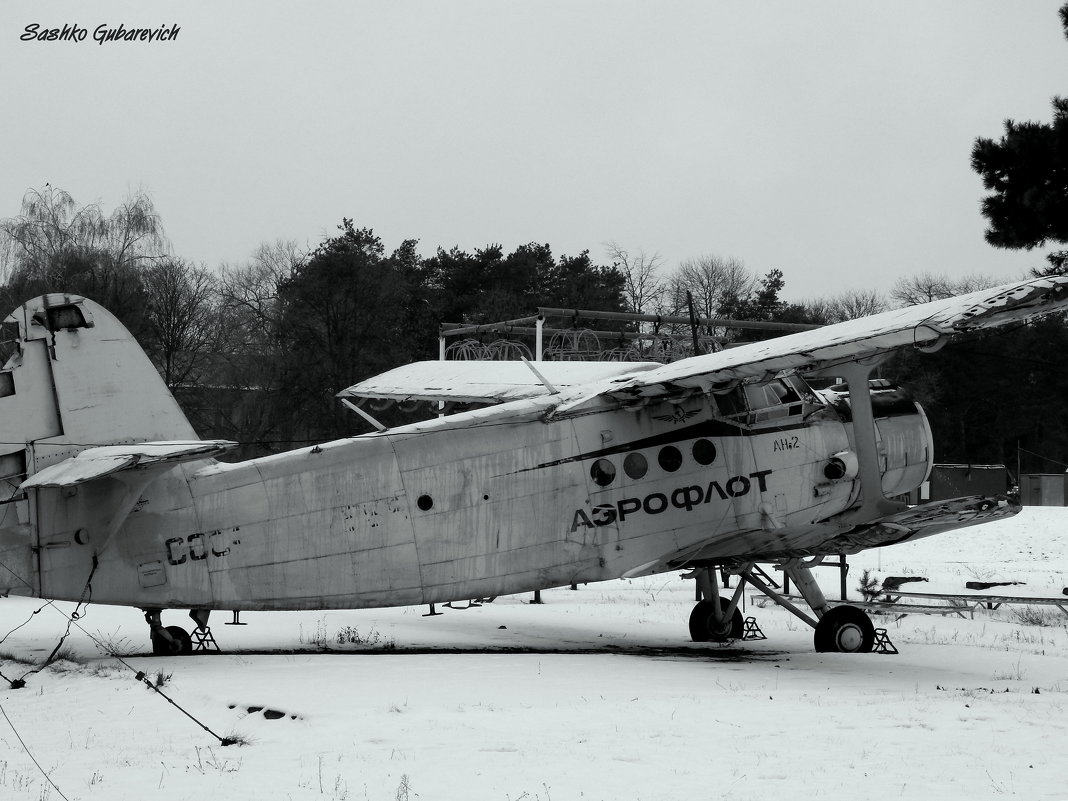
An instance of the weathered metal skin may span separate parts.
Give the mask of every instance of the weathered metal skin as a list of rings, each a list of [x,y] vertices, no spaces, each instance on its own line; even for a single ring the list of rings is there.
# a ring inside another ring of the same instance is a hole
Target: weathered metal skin
[[[80,491],[86,500],[55,504],[69,513],[48,520],[42,542],[71,544],[42,550],[42,593],[63,598],[82,586],[98,552],[93,601],[144,606],[261,609],[342,608],[401,605],[472,598],[617,577],[646,564],[653,570],[687,554],[711,559],[811,549],[827,538],[826,527],[812,525],[849,506],[853,481],[830,483],[821,475],[827,456],[849,447],[843,424],[833,421],[750,436],[701,437],[702,423],[677,428],[628,413],[625,425],[605,419],[618,411],[533,426],[503,423],[488,432],[446,421],[341,441],[236,465],[181,465],[151,484],[113,539],[97,552],[87,507],[110,505],[104,494],[119,492],[123,482],[107,477]],[[622,444],[658,438],[667,444],[581,459],[575,453],[605,451],[600,433],[609,427]],[[639,480],[628,477],[623,464],[633,453],[644,459],[647,472]],[[590,472],[595,463],[615,465],[615,478],[602,488]],[[711,445],[716,457],[706,466],[694,460],[694,449]],[[74,542],[69,530],[76,524],[90,531],[86,545]],[[670,447],[682,457],[677,469],[670,460]]]
[[[149,473],[127,470],[69,486],[38,486],[28,499],[13,491],[0,510],[0,587],[8,591],[77,600],[91,579],[93,601],[150,608],[295,609],[406,605],[489,596],[669,569],[697,560],[724,561],[820,551],[820,545],[840,530],[826,521],[850,506],[859,491],[853,476],[827,479],[827,460],[852,448],[849,427],[829,405],[798,382],[804,400],[725,416],[715,394],[664,400],[629,410],[606,398],[559,417],[550,416],[560,397],[539,397],[233,465],[200,459]],[[72,299],[51,295],[26,304],[14,318],[21,326],[21,351],[8,366],[17,391],[0,401],[10,463],[23,459],[28,476],[91,445],[193,437],[193,433],[144,355],[113,317],[91,301],[76,300],[93,325],[50,331],[46,309],[66,308]],[[893,487],[923,480],[932,453],[925,421],[914,405],[878,422],[892,441],[886,475],[908,465]],[[18,415],[34,432],[20,442],[6,424]]]

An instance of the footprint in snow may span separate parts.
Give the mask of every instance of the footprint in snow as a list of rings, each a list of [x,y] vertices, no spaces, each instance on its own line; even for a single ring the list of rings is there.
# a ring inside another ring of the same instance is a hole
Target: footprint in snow
[[[287,717],[294,720],[298,719],[298,715],[288,713],[273,709],[268,708],[261,706],[249,706],[244,709],[249,714],[254,714],[262,712],[263,717],[269,720],[275,720]],[[229,704],[228,709],[234,709],[238,708],[238,704]]]

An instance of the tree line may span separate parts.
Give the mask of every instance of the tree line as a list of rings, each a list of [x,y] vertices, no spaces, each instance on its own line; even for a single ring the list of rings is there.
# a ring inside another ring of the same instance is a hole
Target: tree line
[[[603,264],[594,263],[589,251],[556,257],[549,245],[530,243],[508,253],[494,243],[473,251],[440,248],[423,257],[414,238],[389,251],[374,232],[345,218],[334,233],[310,250],[285,241],[261,245],[245,263],[210,269],[171,254],[160,219],[146,193],[134,194],[108,215],[95,205],[82,206],[61,189],[48,186],[25,193],[19,215],[0,221],[0,304],[7,310],[44,292],[67,291],[93,298],[115,313],[138,339],[202,436],[241,441],[240,457],[265,454],[365,430],[366,424],[338,403],[334,394],[355,382],[403,363],[438,357],[438,325],[443,321],[477,324],[518,318],[546,306],[686,316],[688,292],[700,317],[826,324],[991,285],[996,279],[976,277],[958,281],[927,273],[900,279],[887,298],[871,290],[850,290],[830,298],[788,303],[780,297],[786,281],[778,268],[759,276],[738,259],[709,256],[688,259],[669,272],[660,258],[608,243]],[[1047,416],[1038,424],[1019,413],[1062,405],[1068,398],[1068,383],[1057,380],[1047,366],[1066,345],[1064,327],[1057,322],[917,359],[906,353],[883,368],[886,375],[912,388],[927,405],[945,461],[1002,461],[1016,439],[1032,451],[1068,457],[1068,432]],[[770,333],[718,328],[704,333],[741,340]],[[386,410],[386,422],[401,422],[400,412]]]

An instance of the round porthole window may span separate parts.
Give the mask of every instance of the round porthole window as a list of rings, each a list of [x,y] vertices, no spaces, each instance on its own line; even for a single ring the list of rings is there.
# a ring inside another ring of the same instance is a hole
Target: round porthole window
[[[682,456],[680,451],[674,446],[666,446],[659,451],[658,458],[658,462],[661,468],[668,472],[673,472],[678,470],[682,464]]]
[[[635,480],[643,478],[646,474],[648,470],[648,463],[646,458],[640,453],[634,452],[627,455],[624,461],[623,466],[625,472],[628,477]]]
[[[699,439],[694,444],[692,450],[693,458],[698,464],[705,465],[710,465],[715,461],[717,454],[715,445],[710,441],[706,439]]]
[[[616,473],[616,468],[611,462],[605,459],[598,459],[591,467],[591,476],[595,483],[601,486],[606,486],[614,480]]]

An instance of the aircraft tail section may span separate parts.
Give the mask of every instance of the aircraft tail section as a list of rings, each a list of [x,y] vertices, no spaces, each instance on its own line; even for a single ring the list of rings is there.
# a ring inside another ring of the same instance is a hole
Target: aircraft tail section
[[[89,448],[155,441],[193,441],[199,438],[146,354],[126,328],[111,313],[89,299],[67,294],[48,294],[24,303],[0,322],[0,563],[0,591],[26,591],[24,568],[4,570],[4,566],[22,562],[22,547],[27,549],[33,535],[34,511],[21,485],[37,473],[66,461]]]
[[[26,451],[26,472],[30,475],[87,447],[147,441],[195,440],[197,435],[139,344],[115,317],[95,302],[75,295],[49,294],[30,300],[5,318],[0,336],[0,455],[9,470],[16,466],[10,454]]]

